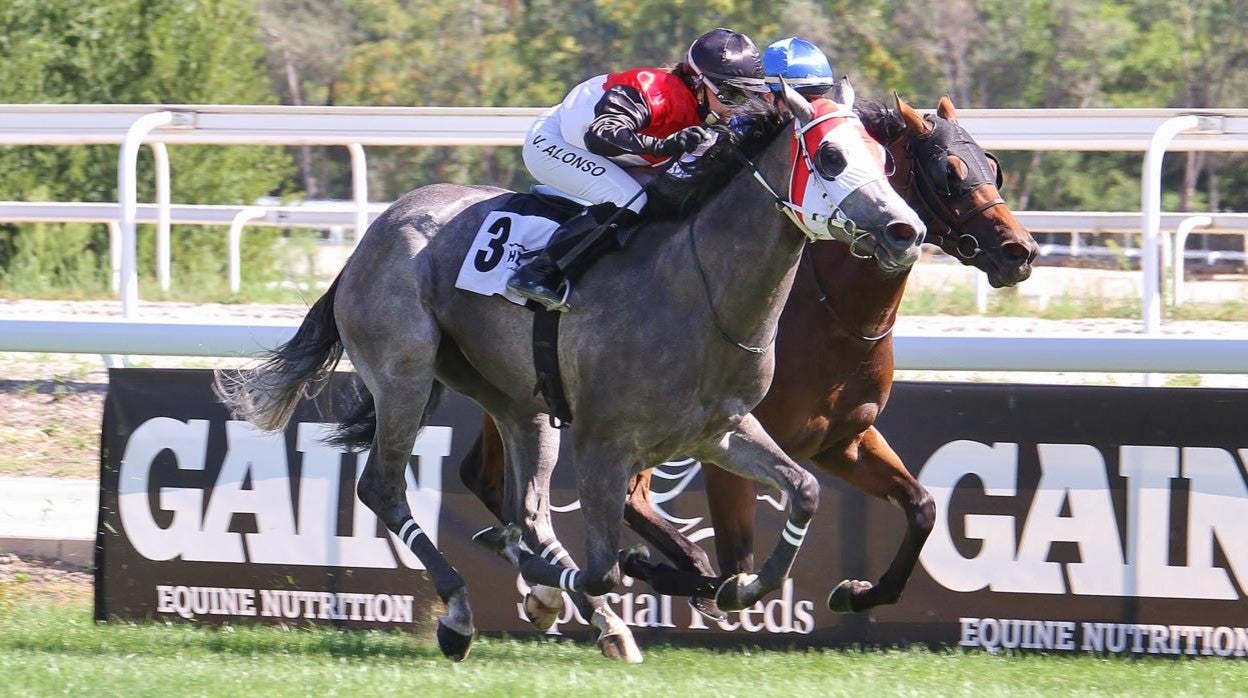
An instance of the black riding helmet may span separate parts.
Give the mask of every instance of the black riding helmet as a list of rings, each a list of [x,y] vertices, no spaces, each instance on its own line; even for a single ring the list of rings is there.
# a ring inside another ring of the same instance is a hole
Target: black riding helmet
[[[688,51],[686,61],[695,78],[707,85],[718,96],[725,85],[730,85],[742,91],[763,94],[769,91],[765,81],[761,54],[748,36],[725,28],[717,28],[701,36],[692,43]]]

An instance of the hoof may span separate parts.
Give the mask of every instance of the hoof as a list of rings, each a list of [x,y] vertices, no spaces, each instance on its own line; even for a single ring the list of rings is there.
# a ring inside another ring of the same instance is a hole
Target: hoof
[[[643,563],[648,563],[650,559],[650,553],[646,545],[638,544],[627,549],[619,551],[618,559],[623,573],[638,580],[647,581]]]
[[[609,635],[603,635],[596,641],[603,656],[609,659],[622,661],[632,664],[642,663],[644,658],[631,635],[621,634],[613,634]]]
[[[753,588],[757,583],[757,575],[744,573],[740,573],[725,580],[716,593],[714,601],[717,606],[724,611],[730,612],[744,609],[751,605],[757,600],[754,596],[756,592]]]
[[[561,593],[559,605],[555,606],[548,605],[531,592],[525,595],[523,602],[523,608],[528,621],[537,629],[543,632],[547,631],[555,622],[563,610]]]
[[[860,580],[844,580],[833,589],[828,598],[827,603],[830,610],[837,613],[852,613],[861,609],[855,607],[855,600],[875,587],[871,582]]]
[[[444,655],[453,661],[458,662],[466,658],[471,648],[475,633],[464,635],[456,631],[439,619],[436,630],[436,637],[439,647]]]
[[[728,618],[728,614],[719,608],[714,600],[701,598],[689,598],[689,605],[698,613],[709,620],[716,622],[726,621]]]

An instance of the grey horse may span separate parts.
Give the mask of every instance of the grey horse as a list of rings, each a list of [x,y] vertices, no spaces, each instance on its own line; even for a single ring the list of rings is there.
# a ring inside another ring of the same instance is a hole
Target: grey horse
[[[504,514],[515,527],[486,536],[531,585],[558,587],[583,600],[600,630],[626,643],[618,653],[633,662],[640,658],[630,635],[601,599],[620,579],[617,556],[628,479],[645,465],[687,453],[788,493],[789,522],[759,574],[728,579],[716,598],[725,609],[744,608],[783,584],[818,502],[818,482],[777,447],[749,411],[766,393],[775,364],[769,347],[803,247],[809,238],[852,240],[885,270],[904,271],[918,258],[924,224],[886,183],[882,161],[852,110],[852,89],[845,81],[832,108],[819,116],[791,89],[783,99],[796,119],[794,141],[781,111],[763,101],[749,104],[750,118],[716,128],[721,137],[701,161],[704,170],[687,179],[696,213],[673,220],[654,220],[637,231],[635,244],[603,260],[575,289],[576,309],[562,321],[559,352],[566,394],[576,417],[568,432],[585,527],[586,566],[576,569],[551,529],[548,490],[561,439],[534,390],[530,312],[506,301],[456,290],[456,275],[482,221],[511,195],[497,188],[438,184],[408,192],[378,218],[327,293],[313,305],[294,337],[255,369],[217,373],[217,392],[234,414],[270,431],[284,428],[298,400],[316,388],[346,351],[368,391],[344,422],[343,442],[372,445],[357,496],[423,561],[448,612],[438,620],[437,639],[444,654],[457,661],[466,657],[475,633],[465,582],[416,522],[405,498],[404,474],[412,447],[441,383],[477,401],[497,422],[507,455]],[[774,187],[804,167],[819,186],[799,205],[776,194]]]

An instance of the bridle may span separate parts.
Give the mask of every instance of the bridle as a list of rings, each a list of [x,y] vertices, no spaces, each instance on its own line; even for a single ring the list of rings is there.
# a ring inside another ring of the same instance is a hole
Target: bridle
[[[836,111],[818,117],[801,126],[795,124],[794,133],[799,144],[799,150],[812,176],[818,180],[823,197],[833,212],[831,216],[810,210],[779,194],[754,161],[735,145],[729,147],[730,152],[761,186],[770,194],[777,209],[788,217],[810,242],[833,239],[837,238],[830,232],[833,227],[843,232],[852,253],[857,242],[870,233],[858,235],[856,225],[834,201],[824,185],[822,176],[815,169],[803,136],[812,126],[832,118],[845,117],[860,118],[851,111]],[[716,328],[724,340],[742,350],[750,353],[762,355],[775,344],[775,336],[766,344],[755,346],[748,345],[732,337],[726,329],[713,302],[709,281],[698,254],[694,229],[697,218],[696,212],[688,225],[689,241],[695,267],[701,282]],[[798,213],[817,223],[822,220],[830,231],[826,234],[813,230],[798,217]],[[866,337],[854,335],[867,341],[878,341],[892,332],[891,325],[888,331],[878,337]],[[795,160],[791,167],[790,178],[798,164]]]
[[[860,119],[856,114],[848,110],[840,110],[821,115],[800,126],[795,121],[794,132],[800,159],[818,185],[821,196],[832,213],[828,214],[812,210],[780,195],[759,169],[756,164],[736,147],[731,150],[742,165],[750,170],[753,177],[771,195],[778,210],[786,215],[810,242],[836,239],[847,244],[855,257],[870,258],[870,253],[857,252],[859,241],[871,239],[871,233],[858,231],[856,224],[847,215],[829,191],[823,177],[816,169],[804,136],[813,126],[835,118]],[[814,229],[802,220],[799,214],[815,224],[821,223],[829,230],[826,234]],[[799,164],[796,159],[790,168],[790,183]],[[862,182],[860,186],[886,177],[882,176]],[[840,231],[840,235],[833,233],[833,229]]]
[[[846,124],[857,122],[861,127],[861,119],[850,109],[843,109],[820,115],[795,130],[795,138],[799,155],[810,177],[815,181],[824,202],[833,213],[827,221],[827,225],[838,228],[847,239],[845,241],[852,255],[862,259],[868,259],[872,257],[871,251],[858,252],[859,241],[872,239],[869,232],[858,233],[855,223],[848,217],[829,191],[827,180],[816,169],[805,135],[813,127],[825,121],[836,118],[847,118]],[[887,172],[877,176],[855,183],[857,189],[877,181],[886,180]],[[785,210],[796,225],[802,226],[796,215],[797,207],[790,203],[791,210]],[[818,214],[807,213],[805,209],[801,209],[805,215],[811,215],[813,220],[818,221]],[[792,167],[795,171],[798,164],[795,159]],[[794,174],[791,170],[791,181]]]
[[[1006,203],[999,195],[978,205],[959,216],[955,216],[946,202],[952,199],[961,200],[969,197],[982,188],[991,184],[999,190],[1002,183],[1002,173],[996,157],[981,149],[961,126],[943,119],[930,119],[933,128],[929,133],[911,137],[905,147],[909,164],[908,183],[917,191],[921,210],[917,211],[929,229],[934,228],[933,222],[938,221],[946,228],[938,235],[945,241],[952,234],[959,236],[953,241],[952,249],[941,247],[963,260],[972,260],[984,251],[982,245],[972,234],[960,232],[964,225],[985,211]],[[938,166],[943,173],[949,154],[959,157],[968,169],[968,176],[954,187],[945,187],[944,191],[938,190],[933,182],[933,174]],[[917,152],[920,145],[929,146],[928,152]],[[988,166],[988,159],[997,165],[995,172]]]

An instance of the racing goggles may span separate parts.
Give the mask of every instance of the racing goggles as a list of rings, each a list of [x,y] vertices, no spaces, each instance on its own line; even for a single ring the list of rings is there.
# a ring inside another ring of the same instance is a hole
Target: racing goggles
[[[835,85],[835,81],[825,78],[784,78],[782,82],[786,83],[801,95],[811,101],[826,96]],[[781,78],[774,76],[769,76],[764,80],[770,87],[781,84]]]
[[[727,78],[717,79],[707,74],[701,74],[701,81],[720,102],[727,106],[740,106],[750,99],[751,94],[756,95],[766,94],[768,90],[761,80],[756,80],[745,78]]]

